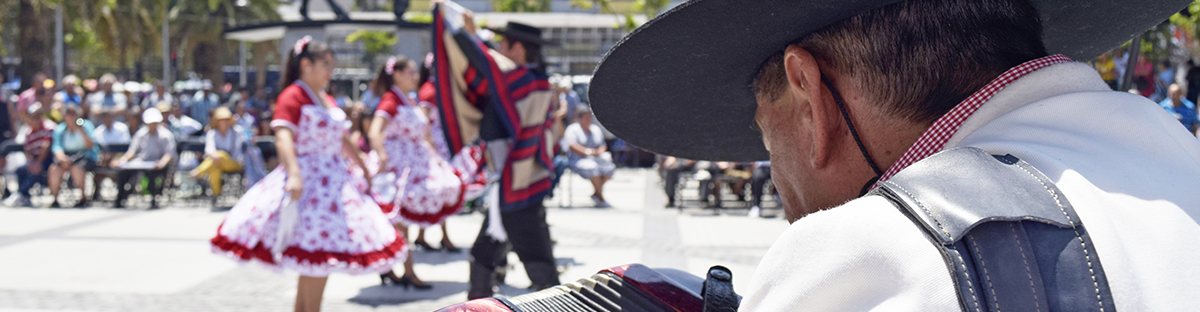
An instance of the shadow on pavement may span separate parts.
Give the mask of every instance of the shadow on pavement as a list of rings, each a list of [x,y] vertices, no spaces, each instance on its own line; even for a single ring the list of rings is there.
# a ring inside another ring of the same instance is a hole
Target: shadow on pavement
[[[451,263],[467,261],[471,248],[460,248],[459,252],[448,252],[440,250],[434,251],[417,250],[413,251],[414,263],[433,265],[441,265]]]
[[[417,290],[413,288],[406,288],[398,286],[383,286],[377,285],[361,289],[358,295],[348,300],[354,303],[375,307],[391,305],[398,305],[417,301],[430,300],[437,300],[448,296],[459,295],[465,300],[465,292],[467,289],[467,283],[461,282],[435,281],[426,280],[424,281],[434,287],[428,290]]]

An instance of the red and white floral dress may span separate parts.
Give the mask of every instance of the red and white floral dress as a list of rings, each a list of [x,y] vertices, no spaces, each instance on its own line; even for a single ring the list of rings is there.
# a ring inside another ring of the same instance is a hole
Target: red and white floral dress
[[[408,247],[403,236],[392,225],[376,203],[363,191],[367,183],[365,178],[351,174],[351,163],[342,154],[343,136],[350,128],[345,113],[336,107],[322,104],[312,90],[301,81],[296,81],[279,95],[272,127],[291,128],[295,134],[295,148],[303,182],[302,194],[298,203],[297,218],[290,243],[277,261],[271,253],[280,225],[280,209],[287,194],[284,189],[287,178],[286,169],[281,165],[249,189],[228,214],[211,242],[215,253],[226,255],[243,262],[259,262],[272,269],[292,269],[305,276],[325,276],[335,272],[354,274],[380,273],[391,270],[394,264],[407,258]],[[328,96],[325,103],[334,103],[334,99]]]
[[[389,157],[388,170],[400,177],[404,169],[408,170],[407,179],[397,181],[399,191],[390,207],[386,202],[379,205],[386,211],[397,210],[392,221],[425,227],[441,224],[445,219],[461,210],[466,200],[481,195],[485,180],[476,176],[482,156],[481,150],[476,147],[468,147],[450,162],[446,161],[425,138],[430,134],[431,121],[416,104],[394,85],[389,92],[383,94],[375,114],[390,119],[384,127],[384,147]]]

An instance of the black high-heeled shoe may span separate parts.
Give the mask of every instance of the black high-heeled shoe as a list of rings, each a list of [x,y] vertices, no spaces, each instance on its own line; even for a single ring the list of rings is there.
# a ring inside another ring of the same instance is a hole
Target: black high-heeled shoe
[[[446,244],[446,242],[442,242],[442,249],[449,253],[456,253],[460,252],[460,248],[454,247],[456,246]]]
[[[435,248],[430,245],[424,241],[416,241],[413,245],[419,246],[423,249],[427,251],[435,251],[440,250],[439,248]]]
[[[413,280],[406,276],[404,276],[397,280],[393,279],[393,282],[398,284],[402,286],[406,289],[410,287],[414,288],[417,290],[430,290],[433,286],[429,284],[418,284]]]

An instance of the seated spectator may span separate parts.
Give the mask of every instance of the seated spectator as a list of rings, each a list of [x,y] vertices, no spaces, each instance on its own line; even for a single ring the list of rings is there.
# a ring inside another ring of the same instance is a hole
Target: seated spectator
[[[230,173],[242,171],[244,160],[244,138],[241,133],[241,129],[233,124],[233,116],[229,109],[222,106],[213,111],[213,128],[207,131],[205,136],[204,159],[197,167],[190,172],[191,176],[195,178],[207,177],[210,184],[213,196],[221,195],[222,180],[221,173]]]
[[[130,181],[139,173],[144,173],[149,180],[149,190],[152,196],[151,201],[151,209],[158,208],[157,202],[154,197],[161,194],[162,183],[166,182],[165,175],[169,164],[174,159],[175,145],[174,136],[162,125],[163,117],[156,107],[143,111],[142,121],[146,125],[133,136],[129,149],[123,156],[112,163],[111,167],[121,169],[117,178],[118,193],[115,205],[116,208],[123,208],[125,200],[128,196],[131,189]]]
[[[234,112],[235,124],[245,130],[253,131],[254,127],[257,126],[256,122],[256,118],[247,109],[246,105],[246,101],[240,101],[234,106]]]
[[[156,82],[154,92],[151,93],[144,97],[140,104],[141,108],[146,109],[144,108],[156,107],[160,103],[165,102],[169,104],[174,105],[175,100],[171,93],[167,92],[166,85],[161,82]]]
[[[102,145],[125,144],[129,144],[131,140],[131,135],[129,127],[124,122],[116,121],[115,114],[110,110],[103,110],[99,116],[102,124],[94,129],[93,136],[98,144]]]
[[[14,207],[19,206],[25,207],[31,206],[31,196],[30,191],[34,185],[39,184],[46,185],[47,171],[52,161],[49,151],[52,143],[53,131],[55,124],[44,117],[40,102],[29,105],[22,116],[27,126],[24,134],[25,138],[24,151],[27,160],[27,164],[16,169],[19,186],[18,193],[14,194],[5,200],[5,205]],[[39,92],[44,97],[49,97],[50,91]]]
[[[62,90],[57,92],[55,96],[57,101],[63,103],[64,106],[69,107],[81,107],[83,103],[82,90],[79,86],[79,80],[77,76],[73,75],[64,76],[61,82],[62,84]]]
[[[610,206],[606,201],[602,192],[603,186],[612,176],[615,170],[615,165],[611,159],[611,155],[607,153],[607,149],[603,135],[599,126],[593,123],[593,119],[590,110],[582,109],[577,112],[578,122],[568,127],[564,132],[564,144],[569,147],[570,165],[571,169],[581,176],[591,181],[594,187],[594,193],[591,197],[597,207],[605,208]]]
[[[204,125],[195,119],[183,114],[183,109],[179,106],[174,106],[160,102],[157,108],[158,111],[165,112],[164,121],[169,131],[174,135],[177,140],[193,136],[204,128]]]
[[[748,216],[755,217],[761,216],[761,197],[764,195],[765,183],[771,179],[770,161],[759,161],[754,163],[753,172],[751,178],[751,200],[752,206]]]
[[[270,111],[270,104],[264,99],[267,97],[264,88],[259,88],[255,90],[254,96],[249,98],[246,102],[248,109],[254,113],[258,113]]]
[[[131,140],[131,134],[130,127],[125,123],[116,120],[116,114],[110,110],[102,110],[99,116],[102,124],[97,127],[92,136],[101,147],[100,157],[97,166],[107,168],[115,156],[120,153],[108,151],[104,147],[108,146],[129,144]],[[110,172],[93,172],[93,185],[101,185],[100,182],[105,178],[116,178]],[[127,122],[137,125],[141,125],[140,116],[137,118],[127,118]],[[140,107],[132,107],[127,111],[130,113],[140,113]],[[94,201],[100,193],[93,191],[92,198]]]
[[[724,171],[732,167],[732,163],[724,162],[698,161],[696,164],[697,173],[696,178],[699,182],[699,195],[702,206],[720,208],[722,205],[722,199],[720,195],[720,181],[724,179]],[[714,197],[714,201],[709,201],[709,196]]]
[[[8,107],[16,118],[24,124],[29,119],[28,112],[28,108],[35,103],[42,103],[42,109],[48,109],[52,106],[52,101],[44,101],[44,95],[50,92],[46,85],[53,86],[52,80],[47,79],[46,75],[42,73],[36,73],[30,88],[24,91],[19,94],[16,107]],[[42,110],[37,110],[40,114]]]
[[[82,108],[75,106],[69,106],[64,109],[63,122],[54,128],[51,152],[54,157],[54,163],[49,169],[49,186],[53,199],[50,207],[55,208],[60,207],[57,199],[64,173],[69,173],[77,189],[83,190],[87,170],[92,170],[98,158],[99,147],[91,134],[96,130],[91,122],[82,118]],[[85,207],[88,203],[85,196],[75,204],[75,208]]]
[[[128,107],[128,99],[125,94],[114,89],[114,84],[116,84],[116,78],[111,74],[105,74],[99,79],[100,89],[96,92],[89,95],[87,99],[88,107],[91,111],[90,114],[94,116],[98,115],[99,111],[106,109],[115,111],[119,114],[124,113]]]
[[[1195,104],[1189,100],[1183,97],[1183,92],[1181,86],[1177,84],[1171,84],[1168,89],[1168,97],[1160,102],[1160,106],[1168,112],[1178,120],[1188,129],[1189,133],[1194,133],[1200,120],[1198,116]]]
[[[267,111],[260,114],[255,127],[255,136],[274,136],[273,131],[270,126],[270,122],[273,116],[271,111]]]
[[[114,120],[118,122],[123,122],[119,119],[124,119],[123,123],[126,124],[130,134],[135,133],[142,128],[142,120],[141,116],[143,108],[137,107],[130,107],[123,116],[117,112],[113,111]]]
[[[201,90],[196,92],[193,97],[188,109],[187,115],[201,124],[201,129],[209,124],[210,120],[210,112],[221,104],[219,96],[212,91],[212,81],[204,80]]]
[[[667,199],[666,208],[676,207],[677,203],[675,202],[677,187],[681,175],[687,173],[694,171],[697,162],[693,160],[681,159],[672,156],[668,156],[661,165],[664,170],[663,174],[664,184],[664,189]]]

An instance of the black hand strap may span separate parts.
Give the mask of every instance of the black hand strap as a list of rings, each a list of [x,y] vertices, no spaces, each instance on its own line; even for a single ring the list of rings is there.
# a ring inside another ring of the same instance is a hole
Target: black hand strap
[[[732,273],[728,268],[721,266],[713,266],[709,270],[701,291],[704,302],[703,312],[723,312],[727,311],[732,312],[737,311],[740,302],[740,298],[736,294],[731,283],[732,277]]]

